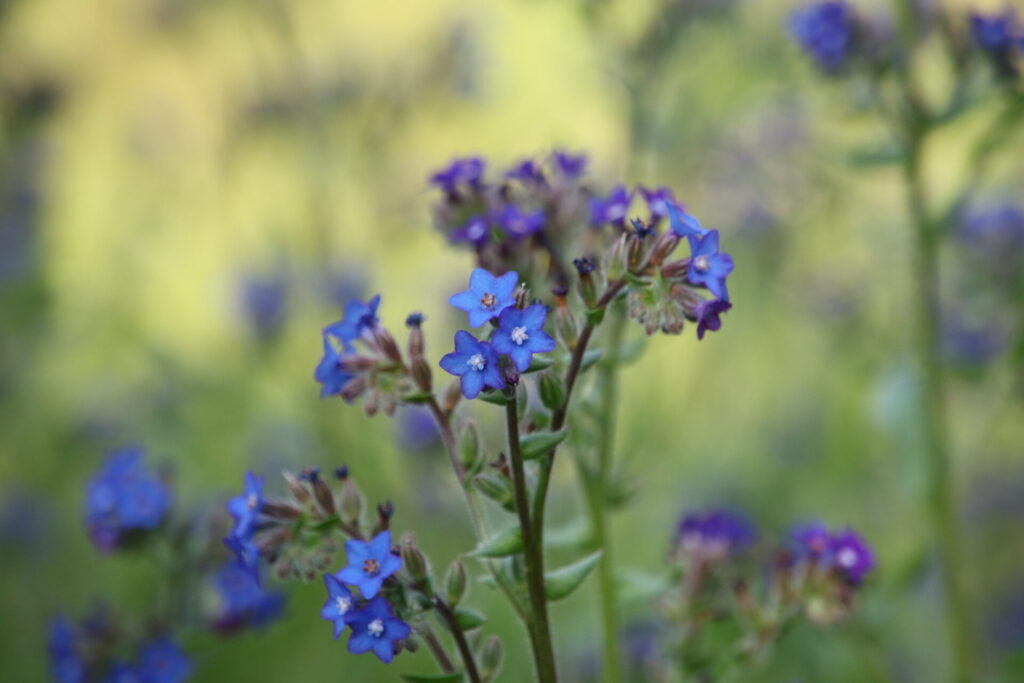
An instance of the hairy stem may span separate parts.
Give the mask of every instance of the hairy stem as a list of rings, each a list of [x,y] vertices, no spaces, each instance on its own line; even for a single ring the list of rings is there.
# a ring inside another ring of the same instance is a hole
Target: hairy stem
[[[453,673],[455,669],[447,653],[431,629],[424,624],[422,631],[422,636],[424,641],[444,673]]]
[[[435,608],[451,633],[454,639],[462,660],[466,675],[472,683],[480,683],[481,679],[474,656],[463,631],[459,626],[453,610],[440,596],[435,594],[433,600]]]

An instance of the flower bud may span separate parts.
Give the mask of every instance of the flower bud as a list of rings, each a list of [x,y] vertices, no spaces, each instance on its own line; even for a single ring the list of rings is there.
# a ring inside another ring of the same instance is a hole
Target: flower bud
[[[556,334],[567,348],[571,350],[575,349],[578,338],[578,327],[572,312],[562,299],[556,308],[554,313]]]
[[[312,482],[313,492],[318,504],[323,512],[328,515],[334,515],[336,510],[333,493],[325,482],[318,477],[315,477]]]
[[[502,478],[490,472],[486,472],[478,475],[473,480],[474,484],[479,491],[489,498],[496,501],[504,507],[514,506],[514,499],[511,484],[508,479]]]
[[[312,500],[312,496],[308,488],[295,475],[283,469],[282,475],[289,491],[296,501],[301,504],[307,504]]]
[[[461,389],[461,383],[457,380],[453,380],[446,388],[442,400],[442,407],[445,413],[450,415],[454,410],[462,396]]]
[[[609,281],[617,280],[623,277],[627,271],[628,259],[628,253],[627,246],[628,234],[623,234],[620,238],[613,243],[606,251],[602,258],[602,268],[606,275]]]
[[[529,293],[525,283],[520,283],[514,294],[515,296],[515,306],[520,309],[526,308],[529,304]]]
[[[360,492],[351,479],[345,479],[342,484],[340,499],[340,506],[342,518],[348,522],[357,524],[362,512],[363,498]]]
[[[417,387],[421,390],[427,392],[431,391],[432,387],[432,369],[423,356],[418,356],[413,358],[411,365],[411,375]]]
[[[272,519],[281,520],[293,519],[299,516],[301,512],[299,508],[287,501],[279,500],[265,500],[260,509],[261,513]]]
[[[581,297],[588,308],[593,308],[596,306],[598,299],[597,287],[593,273],[596,266],[594,259],[590,258],[574,259],[573,264],[576,268],[579,276],[579,288]]]
[[[424,317],[421,313],[411,313],[406,320],[406,324],[409,329],[408,348],[410,358],[414,359],[423,357],[425,347],[423,333],[421,327]]]
[[[377,327],[374,331],[374,341],[385,357],[395,363],[402,363],[402,357],[395,340],[388,331],[381,327]]]
[[[491,635],[485,642],[482,649],[481,660],[481,666],[482,670],[481,675],[484,681],[490,681],[496,676],[500,669],[502,661],[502,647],[500,638],[495,635]]]
[[[378,522],[373,531],[374,536],[381,532],[389,529],[390,519],[394,512],[394,505],[389,501],[377,505],[378,518]]]
[[[661,274],[664,279],[672,280],[685,278],[688,272],[689,258],[674,260],[664,264],[661,268]]]
[[[467,472],[472,472],[477,469],[480,452],[480,441],[478,432],[474,422],[471,420],[467,420],[462,429],[459,435],[458,444],[458,451],[460,462]]]
[[[371,357],[353,354],[342,355],[338,362],[341,368],[346,372],[351,374],[355,374],[370,371],[375,365],[376,361]]]
[[[416,546],[413,539],[409,538],[404,540],[400,549],[400,553],[403,565],[410,576],[416,584],[421,585],[429,579],[429,571],[427,565],[426,559]]]
[[[649,261],[651,265],[658,266],[662,264],[675,249],[681,238],[670,229],[659,236],[651,252]]]
[[[463,564],[457,560],[451,564],[444,577],[444,588],[447,603],[453,608],[459,604],[464,596],[467,584],[467,577]]]
[[[345,401],[350,403],[364,393],[369,386],[369,379],[364,375],[360,375],[351,379],[342,387],[340,395]]]
[[[564,383],[560,376],[552,372],[541,372],[539,379],[539,393],[543,405],[551,411],[556,412],[563,407],[566,393]]]

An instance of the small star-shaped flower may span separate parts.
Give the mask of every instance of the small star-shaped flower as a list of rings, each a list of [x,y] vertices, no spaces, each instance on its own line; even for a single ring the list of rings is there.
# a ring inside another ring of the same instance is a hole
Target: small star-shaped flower
[[[725,282],[727,276],[732,272],[734,265],[730,255],[719,252],[719,234],[717,230],[711,230],[702,237],[690,237],[692,253],[687,273],[687,278],[692,284],[705,287],[720,300],[728,301],[729,297]]]
[[[334,638],[337,639],[343,631],[346,625],[345,621],[346,617],[352,610],[355,604],[355,600],[351,592],[337,577],[329,574],[324,574],[324,582],[328,593],[328,597],[321,610],[321,618],[333,622],[334,630]]]
[[[553,351],[556,347],[556,341],[542,330],[548,313],[546,307],[541,304],[535,304],[521,310],[514,307],[506,308],[499,317],[499,325],[490,342],[498,353],[508,355],[519,372],[525,372],[530,365],[533,354]]]
[[[709,231],[703,228],[698,219],[673,202],[668,202],[666,205],[667,214],[670,220],[670,229],[677,235],[681,237],[686,237],[690,240],[692,249],[693,238],[704,237]]]
[[[314,375],[315,380],[323,385],[319,397],[324,398],[334,395],[340,395],[344,386],[354,377],[342,368],[340,363],[341,355],[326,332],[323,336],[323,355],[315,370]]]
[[[459,330],[454,337],[455,351],[444,356],[440,362],[440,367],[449,373],[460,377],[462,394],[469,400],[478,396],[486,385],[499,390],[505,388],[505,381],[501,370],[497,352],[491,344],[478,340],[465,330]]]
[[[346,584],[358,587],[364,598],[372,598],[377,595],[385,579],[398,571],[402,565],[401,557],[391,552],[391,538],[390,531],[383,531],[369,541],[348,540],[345,544],[348,565],[334,575]]]
[[[348,643],[348,651],[353,654],[360,654],[371,651],[383,662],[390,663],[394,656],[394,643],[408,637],[412,631],[410,626],[393,615],[390,604],[381,595],[370,600],[360,609],[349,613],[345,621],[352,631]]]
[[[453,295],[448,302],[453,306],[467,312],[470,327],[478,327],[496,317],[506,308],[513,305],[515,301],[514,294],[519,278],[517,272],[511,271],[499,277],[495,276],[483,269],[477,268],[471,274],[468,290]]]
[[[227,506],[228,511],[234,519],[235,523],[231,533],[236,536],[249,538],[259,516],[263,501],[264,478],[255,475],[251,472],[246,472],[245,479],[245,488],[242,494],[229,500]]]
[[[654,190],[650,190],[640,186],[639,191],[643,197],[649,209],[651,220],[654,221],[668,217],[670,208],[674,206],[675,200],[671,189],[665,187],[661,187]]]
[[[366,303],[353,299],[346,304],[343,319],[325,328],[324,333],[336,337],[346,346],[360,337],[365,330],[374,328],[379,320],[377,313],[381,298],[379,293]]]

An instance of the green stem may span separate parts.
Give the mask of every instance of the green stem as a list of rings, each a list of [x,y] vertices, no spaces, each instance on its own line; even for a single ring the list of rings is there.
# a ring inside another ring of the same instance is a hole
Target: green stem
[[[557,672],[551,635],[544,581],[544,565],[542,537],[538,537],[530,519],[530,508],[525,475],[525,466],[520,447],[517,409],[514,389],[508,397],[506,404],[506,417],[509,453],[517,511],[523,538],[526,580],[531,606],[533,623],[536,637],[533,643],[534,660],[538,681],[545,683],[557,681]]]
[[[472,650],[467,641],[464,633],[460,627],[454,611],[438,594],[433,595],[434,606],[451,633],[458,649],[465,669],[465,673],[471,683],[480,683],[481,679]]]
[[[920,396],[924,445],[928,462],[928,505],[938,546],[939,557],[945,579],[947,620],[952,642],[954,680],[960,683],[971,680],[976,664],[976,652],[973,640],[973,621],[967,583],[961,530],[958,520],[954,479],[948,444],[944,381],[940,351],[940,331],[938,245],[937,232],[929,216],[921,169],[923,148],[928,128],[927,123],[911,122],[904,173],[908,194],[908,205],[913,227],[914,305],[917,317],[916,344],[922,375]]]

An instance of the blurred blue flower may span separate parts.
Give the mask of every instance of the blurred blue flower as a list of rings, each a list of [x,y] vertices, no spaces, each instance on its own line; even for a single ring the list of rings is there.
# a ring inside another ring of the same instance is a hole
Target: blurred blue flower
[[[476,268],[472,272],[469,282],[469,289],[454,295],[449,299],[449,303],[456,308],[467,312],[470,327],[478,327],[499,315],[501,311],[515,303],[514,291],[519,279],[517,272],[511,271],[499,277],[493,275],[484,269]]]
[[[1024,30],[1018,24],[1015,10],[1007,5],[1003,10],[997,13],[986,14],[975,11],[970,13],[970,25],[972,34],[979,47],[986,52],[996,55],[1004,55],[1012,51],[1015,47],[1024,45]]]
[[[314,374],[315,380],[323,385],[319,397],[324,398],[334,395],[340,395],[345,385],[353,378],[352,374],[343,369],[341,362],[341,355],[330,340],[329,336],[325,333],[322,337],[323,349],[323,355],[316,368]]]
[[[611,191],[607,197],[592,197],[589,201],[591,226],[598,227],[610,223],[623,226],[632,200],[632,194],[623,185],[618,185]]]
[[[427,451],[440,443],[440,434],[433,416],[428,409],[420,407],[410,406],[399,413],[397,422],[398,440],[403,450],[410,451]]]
[[[702,340],[706,331],[718,331],[721,327],[720,315],[731,309],[732,305],[729,301],[720,299],[715,299],[711,300],[702,300],[695,306],[694,313],[698,323],[697,332],[698,340]]]
[[[677,545],[686,553],[704,561],[716,561],[753,543],[757,538],[756,528],[747,518],[737,513],[719,509],[687,514],[679,521],[676,538]]]
[[[831,559],[831,566],[842,576],[852,584],[859,584],[867,574],[875,568],[875,560],[873,551],[861,535],[850,528],[836,533],[831,537],[829,547],[829,555]]]
[[[255,475],[251,472],[245,472],[245,488],[241,495],[231,498],[227,504],[227,508],[235,523],[231,534],[239,537],[246,538],[250,537],[252,532],[259,517],[263,502],[264,478]]]
[[[240,300],[247,320],[253,332],[258,338],[267,339],[275,337],[283,327],[287,312],[288,280],[282,276],[275,277],[251,275],[244,278],[241,284]]]
[[[136,669],[140,683],[182,683],[190,678],[193,672],[192,662],[178,646],[178,645],[168,638],[162,638],[143,647]]]
[[[526,184],[535,184],[539,185],[546,182],[543,172],[539,165],[531,159],[521,161],[506,173],[506,177],[517,180]]]
[[[345,620],[354,605],[354,598],[351,592],[337,577],[326,573],[323,578],[328,593],[328,597],[321,610],[321,618],[333,622],[334,632],[334,638],[337,639],[343,631],[346,625]]]
[[[819,521],[813,521],[794,527],[790,533],[792,551],[797,559],[818,559],[824,557],[829,552],[831,541],[831,533],[825,524]]]
[[[378,294],[366,303],[356,300],[351,300],[346,304],[343,319],[324,328],[324,334],[333,336],[340,340],[346,346],[360,337],[364,331],[374,329],[379,321],[377,313],[380,304],[381,296]]]
[[[639,192],[643,197],[649,209],[651,222],[653,223],[669,216],[670,209],[676,205],[676,200],[670,188],[662,187],[652,190],[643,187],[639,187]]]
[[[243,569],[259,584],[260,580],[259,566],[260,554],[258,546],[249,538],[244,538],[232,535],[222,540],[225,547],[235,554],[237,562],[237,566]]]
[[[584,154],[572,154],[561,150],[557,150],[552,153],[552,160],[555,170],[564,178],[568,180],[575,180],[585,173],[588,162],[588,157]]]
[[[429,181],[449,194],[458,194],[460,189],[468,188],[475,189],[481,187],[482,178],[485,168],[485,161],[479,157],[467,157],[453,160],[448,167],[433,174]]]
[[[961,316],[954,314],[947,314],[942,316],[942,324],[940,334],[941,350],[946,359],[961,366],[974,367],[986,365],[1000,355],[1006,348],[1008,341],[1004,330],[994,324],[970,324]]]
[[[505,388],[505,380],[501,371],[497,353],[491,344],[478,340],[466,331],[459,330],[454,337],[455,350],[441,358],[440,367],[451,374],[460,377],[462,394],[468,399],[476,398],[486,385],[499,390]]]
[[[843,70],[847,63],[853,49],[855,38],[855,18],[853,10],[845,0],[823,0],[809,5],[793,12],[790,17],[789,28],[792,36],[800,46],[817,64],[826,73],[835,74]]]
[[[164,483],[145,467],[142,449],[132,448],[116,452],[109,455],[99,473],[89,481],[86,494],[85,515],[93,542],[100,550],[110,551],[122,545],[131,532],[154,529],[161,525],[172,502],[171,492]]]
[[[479,246],[489,241],[491,237],[491,229],[486,219],[478,215],[474,215],[469,218],[463,226],[450,233],[449,238],[453,243],[468,243]]]
[[[542,230],[545,223],[545,213],[540,210],[529,212],[523,211],[513,204],[507,204],[497,217],[498,224],[511,239],[518,240],[530,236]]]
[[[368,599],[377,595],[385,579],[398,571],[402,565],[401,557],[391,551],[391,536],[389,531],[383,531],[368,542],[353,539],[346,541],[345,546],[348,565],[335,574],[338,579],[350,585],[358,587],[362,596]]]
[[[348,614],[346,622],[352,631],[348,644],[349,653],[359,654],[371,651],[382,661],[386,663],[391,662],[394,656],[394,643],[408,637],[411,633],[410,626],[394,616],[389,603],[382,597],[376,597],[368,602],[361,608]]]
[[[282,614],[285,598],[283,594],[263,589],[252,573],[234,562],[226,564],[210,578],[209,582],[216,603],[211,615],[211,623],[216,630],[225,633],[231,633],[247,627],[263,627]]]
[[[59,683],[84,683],[86,679],[87,668],[85,662],[79,654],[76,647],[75,629],[65,617],[59,617],[52,620],[49,627],[48,652],[50,663],[50,669],[53,679]]]
[[[491,338],[491,344],[498,353],[508,355],[519,372],[525,372],[530,366],[533,354],[553,351],[556,347],[556,341],[543,330],[547,314],[547,308],[542,304],[535,304],[521,310],[514,307],[507,308],[500,314],[498,327]]]
[[[729,297],[725,282],[728,275],[733,271],[734,265],[732,259],[729,254],[719,252],[719,234],[717,230],[710,230],[704,237],[689,237],[692,252],[689,266],[687,272],[687,278],[692,284],[705,287],[719,299],[727,302]]]

